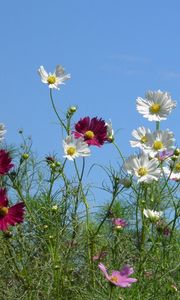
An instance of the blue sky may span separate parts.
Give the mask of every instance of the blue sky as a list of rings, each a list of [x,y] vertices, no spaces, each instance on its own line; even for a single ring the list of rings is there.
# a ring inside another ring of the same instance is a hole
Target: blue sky
[[[178,143],[179,141],[178,120],[180,113],[180,40],[179,30],[180,26],[180,4],[179,0],[171,1],[115,0],[111,1],[93,0],[57,0],[47,1],[37,0],[25,1],[21,0],[13,1],[7,1],[1,2],[0,19],[1,53],[0,60],[0,81],[1,85],[0,94],[1,107],[0,122],[4,123],[8,130],[6,137],[8,143],[18,144],[20,140],[18,129],[23,127],[25,135],[33,137],[33,149],[42,157],[51,152],[56,152],[60,158],[62,154],[62,136],[50,103],[48,87],[42,84],[37,74],[37,70],[41,64],[49,71],[53,71],[57,64],[61,64],[72,77],[60,91],[53,94],[58,109],[65,111],[71,105],[78,105],[79,108],[74,120],[88,115],[101,117],[106,120],[112,119],[117,141],[123,153],[128,154],[133,152],[129,145],[132,129],[136,128],[141,125],[148,126],[153,129],[153,124],[145,120],[135,109],[135,101],[138,96],[143,96],[148,89],[168,91],[177,102],[177,107],[166,121],[162,122],[162,129],[169,128],[174,131]],[[93,156],[90,161],[103,164],[112,161],[116,164],[118,160],[117,151],[110,145],[106,145],[101,149],[93,148]]]

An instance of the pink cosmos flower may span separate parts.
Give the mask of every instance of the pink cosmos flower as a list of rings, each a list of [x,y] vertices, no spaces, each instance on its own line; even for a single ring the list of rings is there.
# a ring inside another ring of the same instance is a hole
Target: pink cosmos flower
[[[158,153],[157,157],[160,161],[164,161],[166,159],[170,157],[174,154],[174,151],[172,150],[169,151],[165,150],[163,151],[159,153]]]
[[[0,175],[4,175],[14,166],[11,162],[12,160],[9,155],[9,154],[10,153],[5,150],[1,149],[0,152]]]
[[[9,225],[15,226],[17,222],[18,223],[22,223],[24,218],[24,210],[25,206],[23,202],[18,203],[10,207],[8,207],[8,200],[7,196],[6,189],[1,188],[0,191],[0,230],[4,231],[8,229]]]
[[[107,252],[105,251],[101,251],[101,252],[94,256],[93,257],[93,261],[100,260],[104,258],[107,254]]]
[[[97,117],[90,119],[90,117],[86,117],[82,119],[75,124],[75,131],[73,132],[75,136],[75,138],[78,138],[83,137],[85,141],[86,141],[88,145],[92,145],[97,146],[99,147],[103,145],[106,140],[107,142],[107,127],[104,120],[100,119],[102,118],[98,119]]]
[[[132,278],[128,277],[130,275],[135,272],[134,271],[133,268],[128,266],[124,266],[120,271],[112,271],[112,275],[109,275],[105,266],[101,263],[98,266],[100,269],[104,274],[107,280],[113,284],[117,286],[124,287],[122,288],[130,287],[132,283],[137,282],[137,280],[136,278]]]
[[[119,218],[114,218],[113,217],[112,222],[116,229],[120,229],[126,227],[128,225],[126,221],[126,220]]]

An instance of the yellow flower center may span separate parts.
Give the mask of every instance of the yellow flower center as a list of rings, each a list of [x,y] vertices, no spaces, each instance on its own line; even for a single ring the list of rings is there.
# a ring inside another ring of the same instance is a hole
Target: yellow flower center
[[[160,104],[156,103],[155,103],[151,105],[150,109],[151,113],[158,113],[160,110]]]
[[[49,75],[47,79],[48,84],[54,84],[56,81],[56,77],[53,75]]]
[[[84,134],[87,139],[91,139],[95,136],[94,135],[93,131],[89,130],[90,131],[86,131],[85,134]]]
[[[160,141],[155,141],[153,145],[153,149],[155,150],[159,150],[163,148],[163,143]]]
[[[142,177],[143,176],[147,174],[148,173],[146,168],[142,167],[140,169],[139,167],[138,174],[138,175]]]
[[[176,172],[178,172],[179,174],[180,170],[180,163],[176,163],[174,168]]]
[[[148,140],[146,136],[143,136],[140,141],[142,142],[140,143],[144,143],[143,144],[147,142]]]
[[[71,156],[73,156],[76,152],[76,148],[74,147],[69,147],[67,150],[67,154]]]
[[[4,216],[8,214],[8,210],[10,210],[6,207],[0,207],[0,216]]]
[[[117,283],[118,281],[117,277],[115,276],[111,276],[110,279],[112,282]]]

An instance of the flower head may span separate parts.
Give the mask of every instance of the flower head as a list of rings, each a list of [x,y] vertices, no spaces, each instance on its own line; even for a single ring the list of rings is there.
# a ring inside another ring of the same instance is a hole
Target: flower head
[[[114,140],[114,131],[112,126],[112,122],[110,121],[105,123],[107,130],[107,141],[109,142],[113,142]]]
[[[68,74],[66,75],[63,67],[59,65],[57,65],[55,70],[54,73],[47,73],[43,66],[39,66],[41,67],[38,70],[38,74],[40,75],[42,83],[48,84],[49,88],[53,89],[59,89],[58,85],[64,84],[64,81],[68,80],[70,78],[70,74]]]
[[[70,159],[68,160],[73,160],[77,157],[79,157],[84,156],[82,157],[89,156],[90,154],[90,150],[87,143],[85,142],[83,138],[78,138],[77,140],[72,134],[71,136],[67,136],[65,140],[63,141],[64,153],[65,153],[64,157]]]
[[[113,224],[116,229],[121,229],[127,226],[128,225],[126,221],[126,220],[119,218],[113,218],[112,221]]]
[[[83,137],[83,138],[89,146],[90,145],[94,145],[99,147],[104,144],[104,143],[107,139],[107,127],[104,120],[95,117],[91,119],[88,117],[86,117],[82,119],[75,124],[75,131],[73,132],[76,138]]]
[[[176,106],[176,102],[172,100],[170,95],[166,92],[163,92],[159,90],[157,91],[148,91],[145,96],[145,99],[138,97],[136,101],[137,101],[137,103],[136,107],[139,113],[142,114],[144,118],[146,118],[150,121],[158,121],[165,120],[168,118],[167,117]]]
[[[7,230],[10,225],[14,226],[18,223],[22,223],[24,218],[24,210],[25,206],[23,202],[18,203],[10,207],[8,207],[8,200],[6,190],[1,188],[0,191],[0,230],[4,231]]]
[[[142,152],[140,156],[133,155],[128,158],[125,162],[124,165],[124,169],[129,173],[127,174],[135,175],[138,179],[138,183],[141,182],[151,183],[153,180],[158,181],[161,171],[161,170],[159,167],[159,162],[157,158],[149,159],[149,155],[144,152]]]
[[[144,151],[150,155],[150,157],[154,157],[158,155],[160,152],[165,151],[170,151],[174,149],[175,148],[174,144],[174,140],[175,141],[173,132],[172,132],[168,129],[164,131],[160,130],[157,130],[152,133],[148,134],[147,139],[148,137],[148,139],[145,150]]]
[[[0,175],[5,175],[14,165],[11,163],[12,159],[10,157],[9,152],[5,151],[7,150],[2,150],[1,148],[0,153]]]
[[[133,130],[132,132],[132,136],[136,139],[132,141],[130,141],[131,147],[140,147],[138,148],[142,149],[146,148],[146,145],[148,141],[148,134],[152,133],[151,132],[150,129],[146,128],[142,126],[142,127],[137,128],[137,130]]]
[[[4,136],[6,132],[5,125],[1,123],[0,124],[0,142],[2,142],[4,138]]]
[[[105,251],[101,251],[101,252],[94,256],[93,257],[93,261],[95,261],[103,259],[107,254],[107,252]]]
[[[174,151],[172,150],[169,151],[165,150],[161,152],[162,151],[160,151],[157,156],[157,157],[159,161],[163,161],[167,159],[173,155],[174,153]]]
[[[122,267],[124,268],[119,271],[112,271],[112,273],[110,276],[107,272],[107,270],[105,266],[101,263],[98,266],[105,276],[107,280],[113,284],[114,285],[119,286],[124,288],[129,287],[130,287],[132,283],[137,282],[137,280],[136,278],[132,278],[128,277],[130,275],[134,273],[134,269],[128,266]]]
[[[144,209],[143,212],[143,213],[147,219],[148,218],[151,222],[155,222],[159,221],[163,214],[163,212],[161,211],[157,212],[159,211],[156,211],[148,209]]]

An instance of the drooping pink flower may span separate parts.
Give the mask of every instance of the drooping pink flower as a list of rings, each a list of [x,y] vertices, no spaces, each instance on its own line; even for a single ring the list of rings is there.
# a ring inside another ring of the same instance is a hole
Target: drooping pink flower
[[[101,251],[101,252],[94,256],[93,257],[93,261],[95,261],[103,259],[107,254],[107,252],[105,251]]]
[[[170,151],[165,150],[163,151],[158,153],[157,157],[160,161],[164,161],[166,159],[170,157],[174,154],[174,150],[168,150]]]
[[[6,190],[5,188],[1,188],[0,191],[0,230],[4,231],[7,230],[10,225],[14,226],[18,223],[22,223],[24,219],[24,210],[25,206],[23,202],[18,203],[10,207],[8,207],[8,200]]]
[[[120,229],[126,227],[128,225],[126,221],[126,220],[119,218],[113,218],[112,221],[113,224],[116,229]]]
[[[105,266],[101,263],[98,266],[105,276],[107,280],[113,284],[114,285],[119,286],[124,288],[129,287],[130,287],[132,283],[137,282],[137,280],[136,278],[132,278],[128,277],[130,275],[134,273],[134,272],[133,268],[128,266],[124,266],[120,271],[112,271],[112,273],[110,276],[107,272],[107,270]]]
[[[98,119],[97,117],[90,119],[90,117],[86,117],[82,119],[82,117],[75,125],[75,131],[73,132],[75,136],[75,138],[83,137],[85,141],[86,141],[88,145],[92,145],[97,146],[99,147],[103,145],[106,140],[107,142],[107,127],[104,120],[100,119],[102,118]]]
[[[5,150],[1,149],[0,152],[0,175],[4,175],[14,166],[11,162],[12,160],[9,154],[10,153]]]

